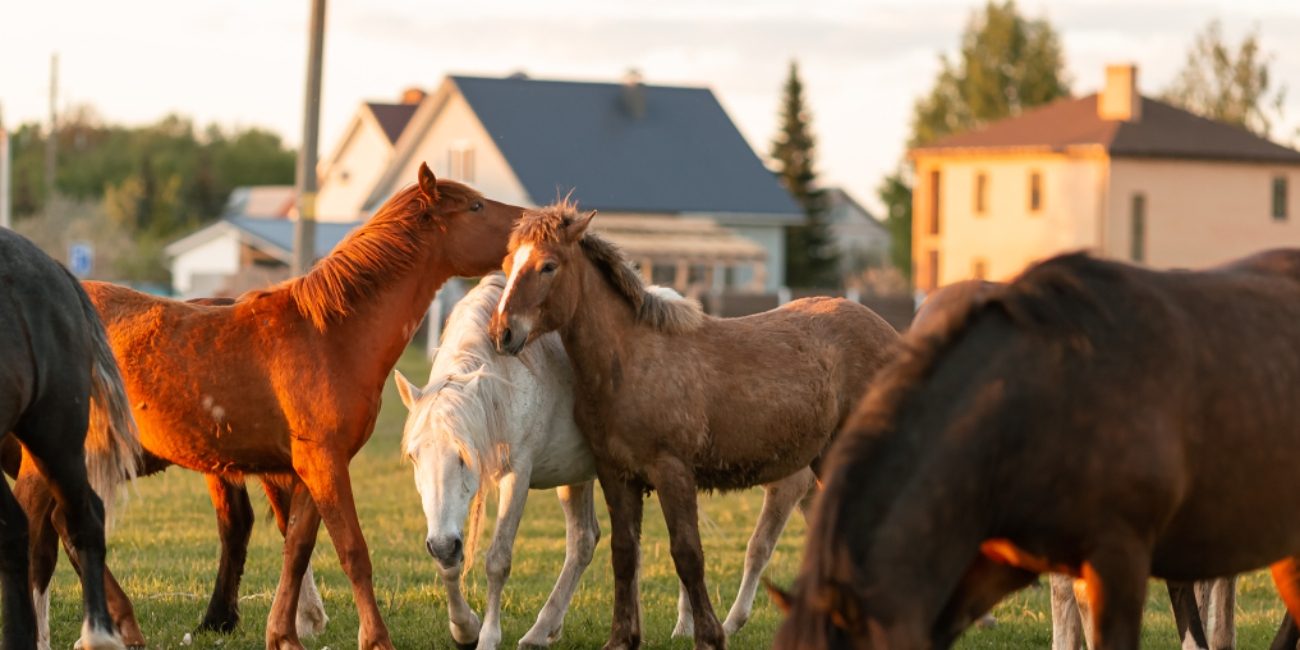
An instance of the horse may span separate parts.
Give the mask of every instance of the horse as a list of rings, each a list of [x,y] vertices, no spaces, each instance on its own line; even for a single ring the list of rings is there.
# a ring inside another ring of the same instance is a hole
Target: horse
[[[22,443],[21,455],[28,456],[52,486],[57,504],[56,522],[65,533],[74,555],[84,569],[81,578],[83,603],[82,648],[117,649],[124,647],[106,607],[103,577],[106,552],[104,528],[119,484],[133,477],[141,449],[118,368],[103,327],[89,299],[75,278],[28,240],[9,230],[0,229],[0,358],[0,431]],[[27,519],[6,481],[0,477],[0,595],[3,601],[3,648],[35,648],[38,640],[35,613],[29,582]],[[6,452],[6,465],[13,466],[14,452]]]
[[[371,436],[386,377],[410,340],[437,289],[452,275],[482,275],[500,265],[512,225],[523,209],[490,200],[466,185],[438,178],[423,164],[415,184],[399,191],[305,275],[265,290],[248,293],[230,305],[198,305],[151,296],[111,284],[85,283],[104,321],[124,376],[145,450],[165,462],[236,481],[243,475],[258,475],[289,493],[287,510],[276,514],[286,524],[284,562],[265,633],[267,648],[301,648],[294,624],[301,583],[322,518],[351,584],[360,621],[359,648],[393,648],[375,600],[369,554],[357,518],[348,468],[349,460]]]
[[[1184,647],[1226,650],[1235,646],[1234,608],[1235,604],[1235,578],[1218,578],[1200,583],[1168,582],[1167,586],[1177,628]],[[1076,588],[1086,591],[1086,583],[1078,582],[1064,574],[1052,574],[1050,578],[1053,650],[1076,650],[1092,648],[1093,622],[1087,596],[1075,598]],[[935,327],[930,321],[942,314],[958,313],[961,305],[992,294],[1001,288],[1001,284],[983,280],[969,280],[944,286],[928,296],[919,308],[911,325],[919,330]]]
[[[589,565],[600,533],[594,509],[595,460],[574,419],[573,372],[558,333],[543,334],[514,357],[494,355],[487,331],[505,286],[505,275],[495,273],[486,277],[457,304],[448,320],[427,384],[421,389],[395,371],[399,393],[410,412],[404,431],[402,449],[414,466],[415,480],[429,524],[426,544],[449,595],[448,605],[452,636],[457,644],[493,649],[500,643],[500,596],[509,575],[513,543],[530,489],[556,488],[566,519],[566,556],[560,575],[536,622],[518,643],[523,648],[545,648],[559,639],[564,617],[583,570]],[[809,469],[778,489],[768,489],[758,525],[748,546],[742,585],[723,629],[733,634],[748,620],[759,578],[795,505],[803,506],[815,483]],[[494,537],[487,558],[488,589],[486,614],[481,625],[461,593],[460,578],[472,563],[488,482],[499,485],[500,499]],[[691,611],[680,611],[675,636],[690,628]],[[681,297],[670,288],[648,287],[662,297]]]
[[[205,474],[211,498],[216,510],[221,551],[216,583],[199,629],[225,633],[233,630],[239,621],[238,592],[254,521],[254,513],[242,477]],[[17,441],[7,438],[0,442],[5,462],[5,471],[16,479],[14,493],[29,519],[32,593],[36,604],[36,624],[38,632],[38,647],[49,649],[49,587],[58,559],[58,536],[51,517],[54,501],[48,485],[30,459],[24,465]],[[105,584],[108,609],[124,644],[130,648],[144,648],[146,642],[135,617],[133,605],[106,566]],[[328,618],[309,563],[305,572],[296,615],[296,629],[300,637],[311,637],[323,631]],[[285,531],[289,494],[283,485],[264,478],[263,485],[271,502],[281,533]],[[145,452],[136,476],[148,476],[166,469],[171,464]],[[185,302],[198,305],[229,306],[236,300],[224,298],[193,298]]]
[[[725,648],[725,634],[710,605],[697,524],[696,490],[731,490],[778,482],[814,465],[874,373],[895,351],[898,333],[865,306],[841,299],[816,298],[796,301],[762,314],[728,320],[706,316],[695,301],[669,300],[647,292],[639,275],[616,247],[587,230],[595,213],[580,214],[568,201],[524,214],[513,233],[504,267],[509,279],[489,329],[496,349],[505,354],[519,354],[527,343],[550,331],[558,331],[575,371],[575,418],[596,459],[596,470],[609,507],[615,588],[613,622],[607,648],[636,648],[641,641],[637,571],[643,494],[656,490],[671,536],[670,552],[692,609],[695,646],[702,648]]]
[[[1300,525],[1279,514],[1300,509],[1300,407],[1289,392],[1300,383],[1300,339],[1292,332],[1300,311],[1300,251],[1276,249],[1203,271],[1156,271],[1071,253],[1033,266],[1005,288],[959,306],[931,328],[908,335],[903,352],[878,378],[830,453],[789,615],[777,636],[775,648],[872,647],[948,647],[973,617],[1044,572],[1067,573],[1086,582],[1096,617],[1096,648],[1137,648],[1148,576],[1185,581],[1227,576],[1268,565],[1289,613],[1300,611]]]

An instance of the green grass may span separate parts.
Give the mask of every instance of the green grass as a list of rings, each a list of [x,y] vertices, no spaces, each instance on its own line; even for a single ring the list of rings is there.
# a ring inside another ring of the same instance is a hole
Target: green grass
[[[152,648],[176,648],[201,619],[214,578],[218,550],[215,522],[201,476],[175,467],[162,475],[139,480],[110,540],[110,564],[134,601],[141,626]],[[443,591],[423,542],[426,527],[408,465],[399,460],[398,445],[405,412],[390,382],[374,436],[351,464],[353,484],[373,563],[379,604],[397,648],[451,648]],[[503,648],[511,648],[532,624],[559,571],[564,551],[563,517],[553,492],[534,492],[529,501],[504,599]],[[701,497],[701,511],[711,523],[701,524],[710,587],[719,616],[724,616],[740,580],[746,541],[762,504],[760,490]],[[253,535],[242,591],[243,620],[237,632],[229,635],[195,634],[192,647],[260,648],[281,560],[280,538],[256,486],[252,485],[259,521]],[[669,639],[676,613],[676,580],[668,550],[667,534],[654,497],[646,504],[642,584],[645,648],[690,648],[690,641]],[[558,648],[595,648],[604,643],[609,627],[612,588],[606,515],[602,501],[597,506],[605,535],[573,601]],[[963,639],[960,648],[1047,647],[1051,633],[1047,588],[1025,589],[996,608],[998,626],[971,631]],[[349,586],[323,528],[313,559],[330,621],[323,636],[304,641],[308,648],[354,648],[358,623]],[[1266,647],[1283,612],[1265,573],[1248,576],[1239,587],[1238,616],[1240,647]],[[79,589],[65,559],[61,560],[53,591],[52,631],[54,648],[71,648],[80,626]],[[1144,629],[1144,648],[1178,648],[1164,588],[1153,582]],[[759,594],[751,621],[729,644],[737,649],[769,647],[780,618],[765,594]],[[767,575],[782,585],[794,579],[805,525],[795,516],[777,548]],[[471,578],[467,597],[480,614],[486,590],[479,561]],[[423,379],[429,372],[419,353],[411,351],[398,364],[407,377]]]

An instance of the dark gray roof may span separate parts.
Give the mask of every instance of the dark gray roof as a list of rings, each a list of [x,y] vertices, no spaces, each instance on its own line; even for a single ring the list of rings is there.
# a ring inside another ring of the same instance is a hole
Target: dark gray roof
[[[286,219],[271,219],[241,216],[225,217],[226,222],[262,241],[279,249],[280,253],[287,254],[292,251],[293,245],[294,220]],[[320,258],[326,255],[354,229],[360,226],[364,222],[317,222],[315,230],[315,257]]]
[[[570,191],[583,207],[614,211],[675,213],[684,212],[742,213],[789,218],[803,213],[755,154],[709,89],[640,85],[644,104],[640,115],[626,107],[623,84],[452,76],[454,81],[535,203],[546,204]]]
[[[395,143],[402,133],[418,107],[417,103],[401,104],[393,104],[368,102],[367,106],[375,117],[390,143]]]

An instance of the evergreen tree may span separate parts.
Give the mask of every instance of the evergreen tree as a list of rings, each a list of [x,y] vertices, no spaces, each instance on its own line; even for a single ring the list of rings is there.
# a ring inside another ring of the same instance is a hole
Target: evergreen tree
[[[797,63],[792,61],[784,88],[780,117],[780,127],[772,145],[771,155],[777,166],[777,173],[782,183],[805,212],[805,223],[786,228],[786,285],[800,287],[834,287],[840,284],[837,252],[834,245],[833,237],[825,220],[825,208],[822,193],[815,185],[814,153],[815,143],[811,130],[811,117],[804,101],[802,82],[799,77]]]

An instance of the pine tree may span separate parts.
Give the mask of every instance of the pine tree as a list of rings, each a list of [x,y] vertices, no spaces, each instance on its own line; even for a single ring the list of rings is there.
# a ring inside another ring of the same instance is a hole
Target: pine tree
[[[777,172],[781,182],[804,211],[805,223],[786,228],[786,285],[801,287],[834,287],[840,284],[838,257],[833,238],[825,219],[825,208],[822,193],[816,186],[814,159],[815,142],[811,130],[811,118],[803,97],[803,84],[799,77],[797,63],[792,61],[785,85],[780,114],[780,127],[772,145],[771,155],[778,167]]]

